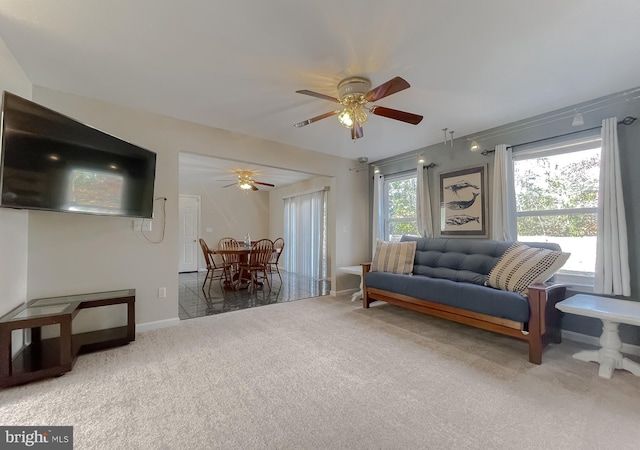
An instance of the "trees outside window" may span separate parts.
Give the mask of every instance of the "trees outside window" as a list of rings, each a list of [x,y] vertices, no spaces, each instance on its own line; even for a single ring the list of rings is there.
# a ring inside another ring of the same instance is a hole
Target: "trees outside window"
[[[400,239],[402,235],[406,235],[419,236],[417,225],[417,178],[415,173],[402,175],[386,177],[384,182],[385,240],[390,241],[396,241]]]
[[[514,179],[516,199],[518,240],[526,242],[556,242],[562,247],[563,251],[570,252],[571,256],[561,272],[583,276],[593,276],[595,266],[600,154],[600,139],[592,139],[572,145],[561,145],[541,151],[514,155]]]

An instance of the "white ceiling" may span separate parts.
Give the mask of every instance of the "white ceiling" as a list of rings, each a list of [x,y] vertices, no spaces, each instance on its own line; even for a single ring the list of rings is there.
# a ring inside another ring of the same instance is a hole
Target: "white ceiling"
[[[546,0],[524,1],[502,0],[325,0],[321,1],[259,0],[135,0],[0,0],[0,35],[33,84],[137,108],[292,145],[351,158],[366,156],[372,161],[440,142],[444,126],[458,137],[640,85],[640,0]],[[337,82],[350,75],[368,76],[375,87],[397,75],[406,79],[413,87],[381,100],[377,104],[425,116],[417,127],[375,115],[364,128],[364,138],[352,143],[348,132],[334,117],[297,129],[293,124],[334,109],[334,103],[294,93],[303,88],[335,96]]]
[[[179,156],[179,164],[180,178],[210,186],[222,188],[237,181],[236,170],[250,171],[254,172],[253,180],[276,185],[273,187],[257,185],[260,191],[266,191],[296,183],[309,178],[314,175],[305,173],[286,170],[278,168],[261,166],[250,163],[228,160],[182,152]]]

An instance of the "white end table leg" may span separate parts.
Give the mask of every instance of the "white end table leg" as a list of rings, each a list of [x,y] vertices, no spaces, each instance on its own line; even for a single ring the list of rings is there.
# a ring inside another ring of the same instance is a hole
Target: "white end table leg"
[[[357,300],[361,300],[363,297],[363,277],[361,273],[360,275],[360,283],[359,288],[360,290],[356,292],[352,295],[352,297],[351,301],[354,302]]]
[[[622,365],[622,369],[626,370],[637,376],[640,376],[640,364],[636,363],[636,362],[631,360],[628,358],[624,357],[623,360]]]
[[[603,320],[603,331],[600,339],[601,349],[597,351],[584,351],[574,354],[573,357],[580,360],[588,362],[597,362],[600,364],[599,371],[599,376],[605,378],[610,379],[613,373],[614,369],[625,369],[635,373],[634,370],[640,371],[640,365],[630,360],[627,364],[623,364],[625,359],[620,351],[622,344],[618,332],[618,323]],[[631,371],[624,366],[630,367],[637,366]]]

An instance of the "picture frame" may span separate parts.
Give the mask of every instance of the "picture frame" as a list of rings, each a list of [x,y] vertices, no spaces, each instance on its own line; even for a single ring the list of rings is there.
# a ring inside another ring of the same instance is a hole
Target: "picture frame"
[[[445,236],[472,237],[488,237],[488,213],[487,164],[481,166],[463,169],[440,174],[440,235]]]

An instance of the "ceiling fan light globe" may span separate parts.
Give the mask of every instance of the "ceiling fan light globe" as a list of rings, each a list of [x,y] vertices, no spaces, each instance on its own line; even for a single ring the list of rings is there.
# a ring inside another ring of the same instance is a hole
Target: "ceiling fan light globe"
[[[365,110],[362,106],[359,106],[359,107],[355,109],[353,113],[353,117],[354,117],[356,122],[357,122],[361,125],[365,124],[368,120],[368,116]]]
[[[338,116],[338,118],[341,124],[347,128],[351,128],[353,125],[353,119],[348,109],[344,109]]]

